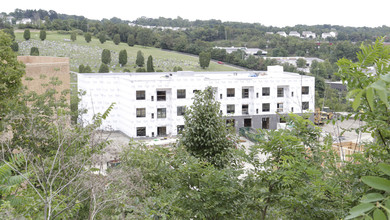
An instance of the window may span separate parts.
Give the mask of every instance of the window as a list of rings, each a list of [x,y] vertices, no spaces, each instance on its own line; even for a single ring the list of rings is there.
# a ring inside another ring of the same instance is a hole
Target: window
[[[269,129],[269,118],[268,117],[266,118],[262,118],[262,129]]]
[[[291,108],[291,112],[294,112],[294,108],[292,106]]]
[[[269,96],[270,94],[270,88],[268,87],[263,87],[262,90],[262,96]]]
[[[227,119],[226,122],[227,126],[231,126],[234,127],[235,125],[235,119]]]
[[[154,101],[154,96],[151,96],[151,101]]]
[[[256,98],[259,98],[259,93],[256,93]]]
[[[146,136],[146,127],[138,127],[136,128],[137,136]]]
[[[277,103],[277,112],[283,112],[283,103]]]
[[[184,125],[177,125],[177,132],[178,134],[182,132],[184,129]]]
[[[303,86],[302,89],[302,95],[308,95],[309,93],[309,87],[307,86]]]
[[[146,115],[146,108],[137,108],[136,111],[136,116],[137,118],[141,117],[145,117]]]
[[[166,91],[157,91],[157,101],[166,101]]]
[[[249,98],[249,89],[242,89],[242,98]]]
[[[284,97],[284,88],[277,88],[277,97]]]
[[[259,112],[258,108],[257,110],[256,108],[256,114],[260,113]]]
[[[177,92],[177,97],[178,99],[182,99],[186,98],[186,90],[184,89],[178,89]]]
[[[247,104],[243,104],[245,105],[242,105],[242,114],[249,114],[249,108]]]
[[[222,93],[221,95],[220,93],[220,99],[224,98],[223,97]]]
[[[158,108],[157,111],[157,118],[166,118],[166,108]]]
[[[263,103],[262,106],[262,112],[269,112],[270,110],[270,103]]]
[[[183,116],[185,113],[185,106],[177,106],[177,116]]]
[[[154,113],[151,113],[151,118],[154,119]]]
[[[291,97],[294,97],[294,92],[291,92]]]
[[[201,90],[193,90],[193,92],[194,94],[200,91]]]
[[[309,108],[309,102],[302,102],[302,110],[308,110]]]
[[[157,135],[160,136],[166,136],[166,127],[157,127]]]
[[[145,100],[145,91],[143,90],[139,90],[141,91],[136,91],[136,100]]]
[[[235,89],[233,88],[228,88],[227,91],[227,97],[235,97]]]
[[[227,114],[234,114],[235,112],[235,105],[227,105]]]
[[[252,125],[251,121],[253,121],[249,118],[250,119],[244,119],[244,127],[251,127],[251,123]]]

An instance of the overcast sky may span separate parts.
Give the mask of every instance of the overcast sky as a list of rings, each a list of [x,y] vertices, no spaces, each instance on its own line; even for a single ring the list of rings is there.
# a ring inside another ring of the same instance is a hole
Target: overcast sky
[[[201,20],[216,19],[224,21],[235,21],[255,23],[260,23],[267,26],[275,26],[279,27],[292,26],[299,24],[313,25],[320,24],[327,24],[360,27],[364,26],[371,27],[375,27],[385,25],[390,27],[390,0],[327,0],[323,1],[309,0],[126,0],[97,0],[93,1],[87,0],[9,0],[0,5],[0,12],[4,12],[8,13],[13,11],[17,8],[24,9],[35,9],[54,10],[58,13],[73,15],[81,15],[91,19],[97,19],[117,17],[122,19],[131,21],[142,16],[153,18],[163,17],[170,18],[175,18],[179,16],[185,19],[194,20],[198,19]]]

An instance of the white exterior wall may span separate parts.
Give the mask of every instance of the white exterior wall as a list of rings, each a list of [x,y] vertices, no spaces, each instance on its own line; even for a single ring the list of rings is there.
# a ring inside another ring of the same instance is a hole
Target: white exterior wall
[[[78,88],[87,92],[80,103],[80,107],[89,110],[82,119],[86,124],[90,122],[94,114],[103,113],[112,102],[116,103],[114,108],[102,126],[103,129],[119,130],[131,137],[136,137],[136,127],[146,127],[146,136],[157,136],[157,127],[166,127],[166,135],[177,135],[177,125],[184,125],[183,116],[177,116],[177,106],[191,106],[194,95],[193,90],[202,90],[208,86],[217,88],[216,100],[221,102],[221,109],[224,115],[227,115],[227,105],[235,104],[235,113],[228,116],[236,116],[273,115],[277,110],[277,103],[283,103],[283,113],[289,113],[292,109],[294,113],[314,112],[314,77],[303,76],[293,73],[282,73],[278,68],[267,72],[259,72],[259,77],[248,77],[255,72],[220,72],[188,73],[184,72],[174,73],[110,73],[104,74],[100,73],[78,74]],[[157,90],[166,90],[166,101],[157,101]],[[136,108],[146,108],[146,117],[136,118]],[[186,99],[177,99],[177,89],[186,89]],[[136,90],[145,90],[145,100],[136,100]],[[166,118],[157,118],[157,108],[166,108]],[[301,86],[309,86],[309,95],[301,95]],[[262,87],[270,87],[270,96],[262,96]],[[235,88],[235,97],[227,97],[227,88]],[[270,103],[270,112],[262,112],[262,103]],[[309,110],[303,112],[300,105],[305,101],[309,102]],[[284,87],[284,97],[277,97],[277,87]],[[249,98],[242,98],[242,88],[249,88]],[[247,104],[249,108],[249,114],[242,114],[242,104]],[[150,117],[153,112],[154,118]],[[169,74],[173,76],[164,77]]]

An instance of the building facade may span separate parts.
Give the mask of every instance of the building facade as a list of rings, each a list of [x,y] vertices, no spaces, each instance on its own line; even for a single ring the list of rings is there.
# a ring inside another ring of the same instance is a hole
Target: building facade
[[[214,89],[216,101],[221,102],[221,112],[226,118],[228,122],[232,122],[237,130],[242,127],[269,129],[276,129],[281,120],[279,114],[314,112],[314,100],[315,94],[314,77],[300,75],[295,73],[283,72],[283,66],[272,66],[266,71],[210,72],[135,73],[84,73],[78,74],[78,88],[87,92],[80,102],[79,108],[83,108],[89,111],[80,119],[87,124],[91,121],[94,114],[103,113],[113,102],[117,103],[102,127],[106,129],[119,130],[131,137],[148,137],[176,135],[184,126],[184,120],[183,115],[186,107],[190,106],[197,90],[202,90],[209,86]]]

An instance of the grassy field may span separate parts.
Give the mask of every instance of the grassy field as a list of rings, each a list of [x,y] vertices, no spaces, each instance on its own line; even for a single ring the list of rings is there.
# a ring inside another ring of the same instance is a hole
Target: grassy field
[[[107,41],[103,44],[96,38],[93,37],[91,42],[87,43],[84,38],[84,36],[78,35],[76,42],[66,41],[70,39],[70,35],[63,35],[56,32],[47,32],[47,37],[45,41],[41,41],[39,38],[39,31],[31,31],[31,38],[28,42],[24,40],[22,31],[15,31],[16,39],[19,44],[19,55],[29,55],[31,47],[38,47],[41,56],[70,57],[70,67],[72,71],[78,72],[78,68],[81,64],[90,66],[94,72],[97,72],[101,63],[101,53],[103,49],[109,49],[111,52],[111,56],[112,60],[110,66],[110,71],[115,72],[122,72],[125,68],[135,72],[136,67],[135,62],[137,51],[141,50],[143,52],[145,60],[145,65],[149,55],[152,55],[155,70],[171,71],[175,66],[179,66],[188,71],[204,71],[198,64],[198,58],[191,56],[169,51],[164,51],[158,48],[139,46],[129,47],[127,44],[123,43],[116,45],[111,41]],[[229,71],[239,70],[239,69],[214,62],[210,62],[210,66],[205,71]],[[128,62],[123,68],[118,64],[119,51],[125,49],[126,49],[128,54]]]

